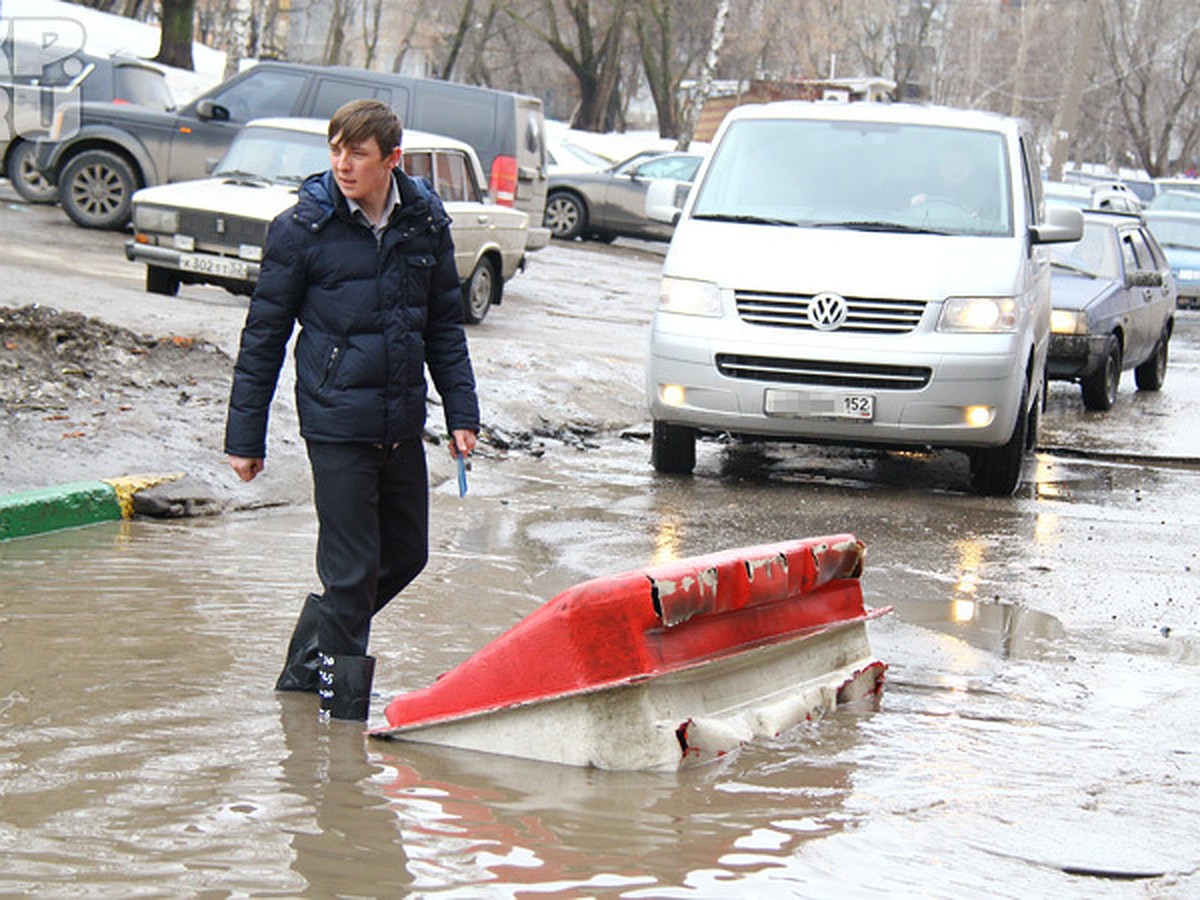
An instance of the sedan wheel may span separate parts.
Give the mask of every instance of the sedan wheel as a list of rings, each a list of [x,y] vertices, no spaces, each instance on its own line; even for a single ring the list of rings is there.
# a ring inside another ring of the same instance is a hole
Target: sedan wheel
[[[546,204],[543,223],[545,227],[549,228],[553,237],[569,240],[579,236],[587,224],[587,214],[583,202],[577,195],[567,192],[557,192],[550,195]]]
[[[1135,369],[1135,380],[1138,391],[1156,391],[1162,388],[1165,381],[1165,377],[1168,364],[1168,355],[1169,333],[1165,329],[1157,343],[1151,356]]]
[[[477,264],[464,289],[464,320],[471,324],[478,324],[483,321],[493,303],[498,302],[501,280],[498,276],[495,263],[491,258],[484,256]]]
[[[1120,343],[1116,335],[1110,335],[1106,345],[1103,365],[1081,381],[1083,403],[1088,410],[1097,411],[1109,411],[1117,399],[1122,363],[1122,351]]]
[[[39,172],[34,165],[35,145],[30,141],[18,139],[9,158],[7,175],[18,194],[27,201],[33,203],[54,203],[58,195],[56,187]]]
[[[59,181],[59,194],[64,209],[72,220],[81,227],[115,230],[123,228],[130,218],[132,196],[137,184],[135,176],[129,164],[121,157],[111,152],[99,150],[81,152],[68,163]]]

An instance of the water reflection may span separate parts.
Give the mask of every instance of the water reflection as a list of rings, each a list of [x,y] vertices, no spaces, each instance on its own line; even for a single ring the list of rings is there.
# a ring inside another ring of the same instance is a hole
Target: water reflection
[[[664,896],[654,890],[713,877],[724,886],[711,896],[737,896],[736,884],[753,882],[759,873],[785,869],[800,843],[840,832],[852,820],[842,807],[853,789],[853,765],[844,760],[863,739],[856,723],[863,712],[843,708],[819,723],[803,725],[776,739],[747,747],[720,764],[668,773],[608,772],[408,743],[382,743],[378,758],[390,774],[382,787],[407,838],[414,889],[432,892],[473,883],[490,896],[512,896],[527,888],[536,892],[621,889],[621,896]]]
[[[400,829],[385,800],[370,782],[383,768],[367,761],[366,738],[356,723],[318,721],[314,696],[281,693],[278,697],[286,754],[280,765],[280,789],[296,795],[313,818],[290,827],[292,852],[291,869],[304,879],[311,896],[335,896],[359,893],[364,885],[371,885],[373,894],[399,896],[412,882]]]

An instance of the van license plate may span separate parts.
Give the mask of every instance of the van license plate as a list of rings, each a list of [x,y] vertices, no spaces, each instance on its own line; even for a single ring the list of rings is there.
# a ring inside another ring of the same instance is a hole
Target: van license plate
[[[221,257],[196,254],[181,254],[179,261],[179,266],[181,270],[244,280],[249,278],[249,269],[248,264],[242,261]]]
[[[869,394],[835,393],[809,394],[793,391],[767,389],[764,395],[764,411],[768,416],[802,418],[817,418],[850,419],[869,421],[874,417],[874,396]]]

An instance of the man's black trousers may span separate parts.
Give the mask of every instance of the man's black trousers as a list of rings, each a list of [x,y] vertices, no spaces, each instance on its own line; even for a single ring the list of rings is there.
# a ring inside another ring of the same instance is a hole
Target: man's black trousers
[[[317,571],[324,588],[320,603],[321,614],[317,632],[318,646],[326,654],[366,656],[371,619],[423,569],[428,557],[428,482],[424,448],[420,436],[390,448],[362,443],[307,442],[313,476],[315,505],[318,519]]]

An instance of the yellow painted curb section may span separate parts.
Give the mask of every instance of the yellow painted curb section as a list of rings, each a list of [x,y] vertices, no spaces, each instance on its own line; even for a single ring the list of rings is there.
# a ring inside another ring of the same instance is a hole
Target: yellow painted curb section
[[[101,480],[113,488],[121,511],[121,516],[126,519],[131,518],[133,513],[133,498],[136,493],[163,484],[178,480],[183,477],[185,473],[175,473],[163,475],[139,475]]]

